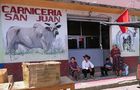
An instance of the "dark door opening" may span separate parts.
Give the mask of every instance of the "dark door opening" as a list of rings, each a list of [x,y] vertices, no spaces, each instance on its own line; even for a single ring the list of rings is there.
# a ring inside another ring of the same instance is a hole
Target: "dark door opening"
[[[68,24],[68,45],[69,49],[78,49],[83,48],[81,49],[90,48],[99,49],[100,47],[100,43],[102,44],[102,48],[105,49],[109,49],[110,46],[108,45],[110,45],[109,26],[106,26],[102,25],[98,22],[94,22],[78,21],[70,21],[69,19]],[[99,41],[101,40],[102,42]]]

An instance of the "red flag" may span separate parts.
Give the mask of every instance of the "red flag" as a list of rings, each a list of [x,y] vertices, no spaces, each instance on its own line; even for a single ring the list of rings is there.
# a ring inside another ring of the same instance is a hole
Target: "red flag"
[[[119,22],[129,22],[129,18],[128,9],[124,11],[119,17],[116,21]],[[122,32],[123,33],[127,32],[127,30],[128,28],[124,26],[120,26],[120,28]]]

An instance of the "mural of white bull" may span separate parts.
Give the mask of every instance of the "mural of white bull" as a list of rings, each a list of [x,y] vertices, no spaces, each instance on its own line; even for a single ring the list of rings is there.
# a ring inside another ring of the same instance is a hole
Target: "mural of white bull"
[[[7,48],[6,49],[6,54],[9,54],[11,59],[11,55],[15,55],[16,53],[15,54],[16,50],[20,47],[18,46],[22,46],[29,50],[35,48],[39,48],[45,50],[43,51],[47,51],[51,48],[52,44],[55,40],[57,35],[59,34],[58,29],[59,28],[62,26],[57,24],[59,23],[49,24],[50,23],[45,23],[46,25],[46,27],[45,27],[38,23],[36,23],[32,26],[34,27],[27,28],[15,26],[10,27],[7,32],[6,35]]]

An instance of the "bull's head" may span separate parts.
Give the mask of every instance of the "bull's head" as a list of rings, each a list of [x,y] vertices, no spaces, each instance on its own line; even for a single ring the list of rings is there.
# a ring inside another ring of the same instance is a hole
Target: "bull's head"
[[[130,43],[131,41],[131,36],[129,35],[125,35],[123,38],[123,42],[126,43]]]
[[[48,23],[44,23],[48,26],[45,27],[45,29],[51,32],[53,32],[53,34],[55,37],[59,34],[58,29],[59,28],[62,26],[57,24],[59,23],[50,24]]]

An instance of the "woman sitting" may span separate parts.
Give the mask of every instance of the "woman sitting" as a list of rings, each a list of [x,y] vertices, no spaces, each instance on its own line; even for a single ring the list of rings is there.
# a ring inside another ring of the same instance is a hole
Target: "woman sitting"
[[[71,56],[69,65],[71,74],[74,79],[74,80],[78,80],[79,76],[78,78],[80,70],[80,69],[75,58],[76,57],[72,57]]]

